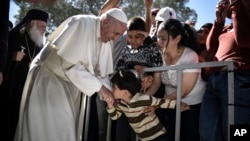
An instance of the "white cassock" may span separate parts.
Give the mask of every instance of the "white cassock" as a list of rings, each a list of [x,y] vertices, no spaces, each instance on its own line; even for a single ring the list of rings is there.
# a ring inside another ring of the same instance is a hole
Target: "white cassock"
[[[78,15],[69,18],[58,27],[48,38],[49,42],[45,46],[32,63],[26,82],[23,93],[21,103],[19,121],[15,137],[15,141],[80,141],[81,139],[82,124],[83,119],[80,115],[85,111],[80,107],[81,100],[81,92],[89,97],[99,90],[103,84],[110,89],[108,78],[108,74],[112,73],[113,69],[112,53],[111,48],[111,42],[106,43],[102,43],[100,39],[100,18],[94,16]]]

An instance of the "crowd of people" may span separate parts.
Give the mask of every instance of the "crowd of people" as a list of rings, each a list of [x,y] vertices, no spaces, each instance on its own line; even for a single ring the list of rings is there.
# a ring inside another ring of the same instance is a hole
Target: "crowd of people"
[[[177,16],[176,10],[170,7],[153,8],[153,0],[144,0],[145,8],[145,17],[135,15],[128,20],[125,12],[119,6],[120,0],[107,0],[101,8],[98,16],[90,15],[76,15],[68,18],[63,22],[49,35],[45,36],[49,14],[43,10],[35,9],[29,10],[21,22],[12,28],[8,18],[9,0],[2,0],[6,13],[0,14],[3,21],[0,32],[0,85],[2,120],[1,124],[3,136],[8,141],[84,141],[84,123],[89,122],[90,126],[98,123],[97,128],[88,135],[90,140],[106,141],[107,137],[109,116],[112,120],[111,140],[118,141],[135,141],[138,136],[141,141],[175,141],[177,86],[181,83],[181,102],[180,109],[181,113],[180,126],[180,141],[228,141],[228,116],[234,116],[234,124],[250,124],[250,33],[250,0],[220,0],[216,6],[216,19],[212,22],[205,23],[197,31],[193,21],[180,21]],[[172,70],[149,72],[144,72],[144,68],[191,64],[212,61],[233,61],[235,69],[229,72],[226,67],[183,69],[180,83],[177,78],[178,70]],[[228,73],[234,73],[234,115],[228,115]],[[85,121],[86,112],[85,97],[91,97],[91,116],[89,121]],[[231,24],[225,25],[226,18],[231,19]],[[51,4],[49,0],[43,0],[46,2]]]

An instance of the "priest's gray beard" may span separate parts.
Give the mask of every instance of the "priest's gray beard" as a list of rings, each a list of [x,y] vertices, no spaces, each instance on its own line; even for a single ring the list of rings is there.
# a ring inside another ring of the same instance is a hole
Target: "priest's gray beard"
[[[42,34],[41,33],[37,27],[36,25],[35,25],[31,27],[29,31],[29,34],[32,41],[34,41],[34,42],[38,47],[42,48],[45,43],[46,39],[45,34],[46,33]]]

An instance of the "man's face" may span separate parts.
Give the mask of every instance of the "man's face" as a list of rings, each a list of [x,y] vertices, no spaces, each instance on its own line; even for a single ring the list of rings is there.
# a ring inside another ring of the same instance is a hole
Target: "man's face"
[[[45,39],[46,26],[46,22],[38,20],[32,20],[31,22],[31,26],[28,32],[28,34],[29,34],[32,41],[34,41],[34,42],[37,46],[42,47],[44,45],[46,38]]]
[[[115,20],[109,19],[103,19],[101,22],[101,41],[106,43],[107,42],[113,40],[115,41],[118,40],[121,35],[125,32],[127,24],[126,26],[126,24]]]
[[[36,20],[36,24],[35,22],[37,28],[41,34],[42,36],[46,31],[46,26],[47,26],[46,22],[40,20]]]
[[[202,28],[198,31],[198,40],[200,44],[205,44],[206,42],[207,37],[210,31],[208,28],[204,27]]]

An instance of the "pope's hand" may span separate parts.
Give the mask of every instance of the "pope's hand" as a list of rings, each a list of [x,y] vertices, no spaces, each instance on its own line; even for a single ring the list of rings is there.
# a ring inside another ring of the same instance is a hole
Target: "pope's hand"
[[[100,93],[101,99],[103,99],[105,101],[109,103],[113,103],[114,101],[113,95],[111,91],[104,86],[103,85],[99,91],[99,95]]]

